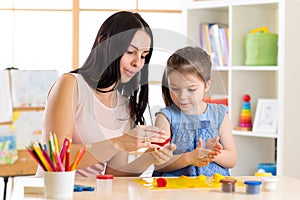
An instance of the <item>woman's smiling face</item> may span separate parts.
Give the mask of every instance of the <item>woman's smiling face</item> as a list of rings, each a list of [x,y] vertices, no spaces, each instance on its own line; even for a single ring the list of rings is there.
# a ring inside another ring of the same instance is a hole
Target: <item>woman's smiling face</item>
[[[135,34],[127,50],[120,60],[120,62],[121,82],[124,83],[128,82],[137,72],[141,70],[145,63],[145,57],[149,54],[150,48],[151,40],[149,36],[146,32],[142,30],[138,30]]]

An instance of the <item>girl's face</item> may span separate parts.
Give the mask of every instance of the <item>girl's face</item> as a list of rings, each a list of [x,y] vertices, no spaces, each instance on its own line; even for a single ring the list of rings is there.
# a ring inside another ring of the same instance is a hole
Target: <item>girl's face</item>
[[[210,81],[208,81],[206,85],[202,79],[201,81],[201,78],[194,74],[185,73],[171,72],[171,74],[169,74],[168,78],[170,93],[171,98],[175,105],[180,108],[183,113],[188,114],[200,114],[204,112],[205,104],[203,101],[205,93],[208,92],[209,88]]]
[[[120,60],[121,81],[123,83],[129,82],[128,81],[140,70],[141,70],[145,63],[145,57],[149,54],[150,48],[151,40],[149,36],[145,31],[139,30],[138,30],[134,36],[127,50]]]

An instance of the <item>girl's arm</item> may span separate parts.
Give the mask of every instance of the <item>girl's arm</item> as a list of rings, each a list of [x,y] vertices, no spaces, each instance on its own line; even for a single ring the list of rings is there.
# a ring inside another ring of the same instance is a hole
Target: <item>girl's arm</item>
[[[221,152],[219,155],[218,154],[214,162],[226,168],[232,168],[236,165],[237,161],[237,153],[235,144],[232,132],[231,124],[227,113],[219,129],[219,131],[220,141],[223,147],[223,151],[222,149]]]
[[[207,149],[202,148],[202,142],[203,141],[199,140],[199,144],[196,148],[195,150],[181,154],[175,155],[167,162],[163,164],[155,166],[156,170],[160,171],[161,172],[168,172],[180,169],[186,167],[190,165],[198,166],[199,167],[206,166],[215,159],[217,153],[214,151]]]
[[[202,146],[202,141],[199,141],[199,143],[198,147],[194,150],[193,151],[177,155],[173,155],[173,157],[168,161],[163,164],[155,166],[156,170],[158,170],[161,172],[165,172],[172,171],[183,168],[190,165],[201,166],[205,166],[209,164],[215,157],[216,153],[207,149],[203,149]],[[161,127],[164,131],[165,130],[167,135],[171,136],[170,124],[168,120],[165,116],[165,115],[159,113],[156,119],[155,124],[157,127]]]

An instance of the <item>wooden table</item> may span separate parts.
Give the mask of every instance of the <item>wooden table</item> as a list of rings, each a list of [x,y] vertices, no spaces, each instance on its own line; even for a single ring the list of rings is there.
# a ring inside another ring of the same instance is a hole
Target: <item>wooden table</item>
[[[18,159],[12,164],[1,164],[0,167],[0,177],[3,177],[4,179],[4,200],[6,199],[6,192],[8,179],[9,177],[22,176],[34,175],[36,172],[37,168],[37,164],[31,156],[27,151],[28,150],[18,150]]]
[[[299,200],[300,194],[300,180],[290,177],[279,177],[278,188],[276,191],[261,191],[260,194],[250,195],[245,192],[245,188],[236,188],[236,192],[232,193],[225,193],[221,191],[221,188],[208,188],[180,189],[156,190],[151,190],[141,185],[134,181],[134,178],[118,177],[113,180],[113,186],[112,191],[105,192],[96,190],[92,192],[85,191],[83,192],[74,192],[73,199],[78,200],[100,199],[105,200],[159,200],[179,200],[184,199],[188,200],[195,199],[224,200],[281,200],[285,199],[292,200]],[[43,186],[43,179],[34,177],[14,177],[14,186],[11,199],[26,199],[24,200],[33,199],[44,199],[43,188],[39,186]],[[92,178],[76,178],[75,183],[85,185],[96,186],[96,179]],[[259,177],[234,177],[240,180],[259,179]],[[36,186],[34,187],[27,187],[29,186]],[[24,186],[25,188],[25,195],[24,192]]]

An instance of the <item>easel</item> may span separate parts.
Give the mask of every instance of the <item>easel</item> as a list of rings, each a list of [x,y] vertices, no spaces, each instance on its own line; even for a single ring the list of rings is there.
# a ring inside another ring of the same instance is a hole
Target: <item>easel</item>
[[[37,168],[37,164],[31,156],[27,152],[27,150],[18,150],[18,159],[15,163],[11,164],[4,164],[0,165],[0,176],[4,178],[4,191],[3,200],[6,200],[6,197],[7,193],[6,193],[8,181],[9,177],[21,176],[25,176],[34,175],[36,172]]]
[[[3,177],[4,181],[4,192],[3,199],[6,200],[7,194],[7,189],[8,181],[10,177],[34,175],[36,172],[37,168],[37,164],[27,151],[27,150],[23,149],[22,150],[18,150],[18,159],[12,164],[0,164],[0,176]],[[29,70],[26,72],[30,72],[30,75],[33,76],[31,73],[37,73],[37,77],[43,77],[43,80],[49,78],[49,81],[53,81],[56,79],[56,71],[54,70],[44,71],[46,70]],[[33,106],[29,104],[29,105],[22,107],[22,105],[13,107],[13,112],[17,112],[38,111],[43,111],[44,109],[44,105],[37,105],[37,107]],[[20,70],[20,71],[16,68],[12,67],[13,68],[6,68],[9,72],[10,82],[10,86],[11,88],[13,84],[11,83],[12,73],[26,71],[27,70]],[[1,122],[0,125],[12,125],[13,122]],[[43,88],[48,88],[48,86],[50,90],[50,86],[47,85]],[[41,94],[40,91],[37,91],[37,94]],[[33,83],[39,85],[40,87],[40,83]],[[47,73],[52,76],[47,76],[48,74]],[[45,99],[46,99],[46,93],[45,96],[44,93]],[[42,73],[42,75],[38,74]],[[26,85],[26,83],[23,84]],[[48,83],[51,84],[50,82]]]

